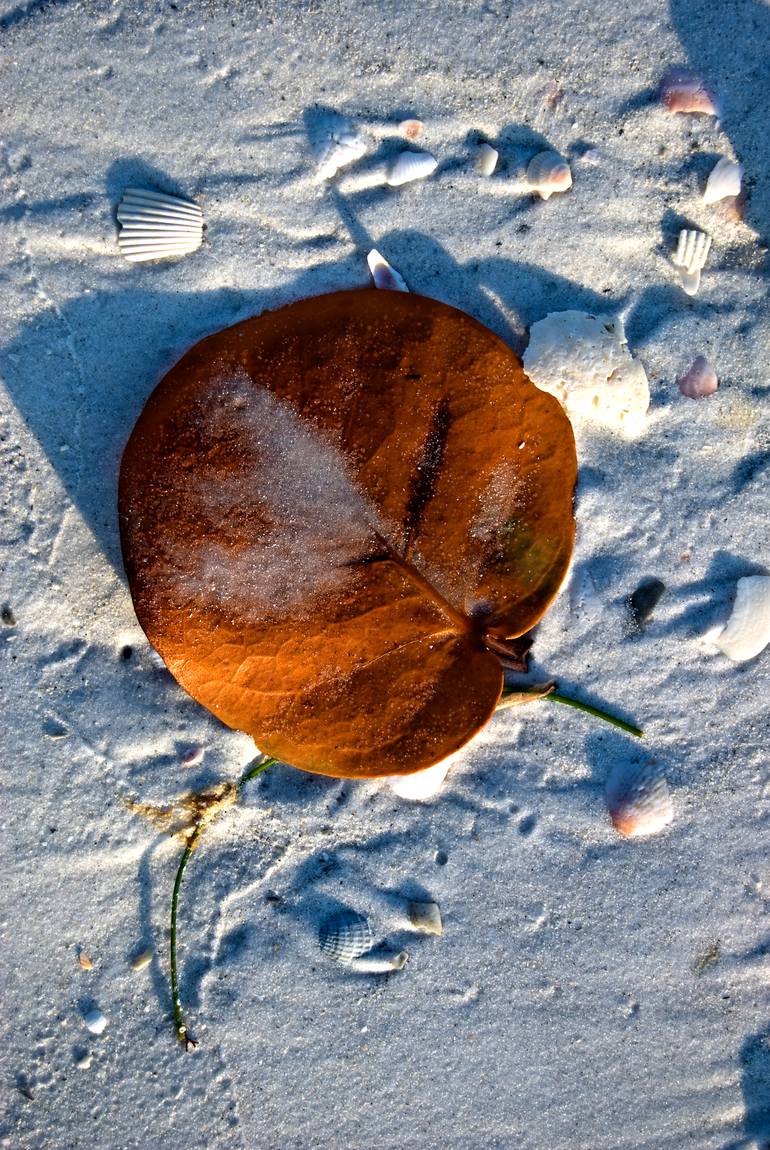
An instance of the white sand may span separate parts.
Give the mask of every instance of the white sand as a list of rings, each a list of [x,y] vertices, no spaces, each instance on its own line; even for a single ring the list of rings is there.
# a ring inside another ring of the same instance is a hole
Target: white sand
[[[2,510],[0,548],[4,714],[2,876],[2,1147],[102,1150],[412,1147],[714,1148],[762,1146],[770,1139],[768,651],[744,666],[705,653],[696,637],[726,618],[737,577],[768,571],[768,310],[765,248],[770,216],[768,111],[770,7],[759,0],[692,0],[369,3],[76,2],[0,4]],[[178,849],[130,811],[124,799],[158,802],[238,772],[253,752],[249,739],[221,728],[158,667],[136,623],[120,563],[115,505],[118,457],[136,416],[159,377],[200,335],[289,300],[367,282],[366,253],[375,245],[415,290],[464,308],[521,349],[531,322],[567,307],[624,316],[631,349],[645,363],[653,395],[645,433],[635,442],[580,428],[579,532],[572,579],[536,633],[535,668],[572,692],[643,722],[644,746],[552,703],[501,713],[454,767],[436,801],[409,805],[382,786],[311,778],[282,765],[249,787],[245,806],[224,816],[192,861],[182,899],[182,990],[201,1048],[187,1057],[172,1038],[166,977],[167,909]],[[351,115],[374,139],[362,170],[401,146],[381,128],[416,114],[440,166],[427,182],[346,194],[316,182],[307,140],[329,114]],[[130,266],[117,255],[114,209],[125,187],[144,184],[197,198],[209,223],[205,248],[175,263]],[[676,819],[659,837],[620,840],[608,821],[602,788],[611,767],[655,758],[673,787]],[[406,969],[389,977],[350,973],[325,961],[316,948],[319,920],[335,901],[369,915],[378,938],[411,953]],[[687,62],[725,95],[724,120],[666,115],[650,97],[667,66]],[[546,143],[571,159],[574,187],[539,204],[505,188]],[[750,194],[746,224],[728,221],[700,195],[718,155],[740,159]],[[668,255],[683,224],[708,229],[715,241],[697,298],[683,295]],[[673,380],[701,353],[717,367],[721,389],[701,402],[681,398]],[[667,586],[645,632],[629,635],[627,597],[647,575]],[[445,919],[442,939],[403,933],[407,898],[435,897]],[[473,170],[471,139],[479,131],[501,152],[491,180]],[[83,1022],[95,1007],[109,1020],[98,1037]],[[129,962],[151,944],[158,958],[139,972]],[[202,745],[204,762],[185,768],[183,755]]]

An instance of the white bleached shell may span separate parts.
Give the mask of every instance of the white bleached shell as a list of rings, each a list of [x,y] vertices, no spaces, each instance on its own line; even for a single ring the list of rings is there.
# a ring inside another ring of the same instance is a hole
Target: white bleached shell
[[[367,262],[376,288],[386,290],[405,292],[409,290],[403,278],[384,258],[377,250],[373,249],[367,256]]]
[[[488,177],[492,175],[496,168],[499,156],[499,152],[487,142],[483,142],[479,147],[476,154],[475,166],[481,175]]]
[[[398,154],[388,166],[386,176],[386,182],[391,186],[400,186],[416,180],[425,178],[433,173],[437,167],[438,161],[429,153],[408,151]]]
[[[672,68],[662,78],[659,91],[661,101],[670,113],[700,113],[710,115],[720,115],[719,102],[715,94],[705,87],[701,79],[688,70],[680,68]]]
[[[159,192],[139,189],[127,189],[117,209],[117,217],[120,227],[118,241],[120,253],[131,263],[180,256],[194,251],[201,246],[203,235],[203,214],[198,204]]]
[[[153,958],[153,951],[150,947],[134,955],[130,962],[131,969],[135,971],[140,971],[149,966]]]
[[[713,367],[705,357],[697,356],[689,370],[677,379],[677,384],[681,394],[689,398],[694,399],[709,396],[717,390],[719,385],[717,374]]]
[[[84,1015],[84,1021],[85,1025],[90,1032],[96,1035],[102,1034],[106,1027],[108,1020],[101,1010],[95,1008]]]
[[[727,657],[736,662],[740,662],[755,658],[770,642],[770,576],[749,576],[737,580],[736,597],[732,613],[726,627],[715,639],[717,645]]]
[[[679,235],[677,247],[672,257],[672,261],[679,271],[682,287],[687,294],[693,296],[697,294],[700,284],[701,272],[706,262],[711,246],[712,241],[709,235],[694,229],[683,229]]]
[[[740,164],[723,157],[717,163],[708,178],[703,197],[705,204],[712,204],[727,198],[737,197],[741,191],[743,168]]]
[[[405,951],[395,953],[379,951],[375,953],[368,954],[353,960],[349,964],[353,970],[372,974],[381,973],[386,973],[402,969],[406,964],[409,954]]]
[[[365,917],[349,910],[332,915],[322,923],[319,932],[319,945],[323,953],[339,963],[349,964],[358,959],[372,948],[374,941],[370,925]]]
[[[584,418],[634,437],[641,431],[650,400],[649,386],[644,366],[630,354],[621,320],[595,316],[577,311],[570,310],[550,314],[530,328],[530,341],[523,358],[525,372],[536,386],[557,397],[570,417]]]
[[[423,801],[433,797],[440,789],[443,784],[451,764],[445,759],[439,763],[411,774],[388,776],[384,780],[395,794],[402,798],[414,801]]]
[[[526,176],[528,188],[546,201],[553,194],[566,192],[572,185],[572,175],[569,165],[564,158],[554,151],[543,151],[534,156],[527,167]]]
[[[319,179],[327,180],[335,176],[340,169],[360,159],[365,153],[367,149],[366,141],[359,133],[352,130],[328,134],[322,142],[317,154],[317,174]]]
[[[611,772],[606,789],[607,807],[616,830],[625,837],[642,837],[655,834],[672,822],[674,812],[670,793],[663,773],[651,764],[638,768],[624,764]]]
[[[409,902],[407,909],[407,914],[410,922],[416,931],[427,934],[439,935],[443,934],[443,924],[440,909],[436,902],[424,900],[414,900]]]

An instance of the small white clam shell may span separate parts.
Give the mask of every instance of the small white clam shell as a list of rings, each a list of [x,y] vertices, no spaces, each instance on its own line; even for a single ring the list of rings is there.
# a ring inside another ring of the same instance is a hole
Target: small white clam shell
[[[372,974],[389,972],[403,969],[408,959],[408,953],[404,951],[393,953],[379,952],[368,954],[353,960],[349,964],[353,970]]]
[[[120,227],[118,242],[120,252],[130,263],[184,255],[200,247],[203,235],[203,216],[199,205],[167,194],[144,189],[127,189],[117,209],[117,217]]]
[[[698,355],[688,370],[684,374],[677,378],[677,384],[681,394],[691,399],[695,399],[712,395],[718,388],[719,384],[716,371],[706,358]]]
[[[478,148],[475,159],[475,165],[480,174],[486,177],[490,176],[494,173],[499,157],[498,151],[486,142],[482,142]]]
[[[443,923],[440,909],[437,903],[427,900],[414,900],[409,902],[407,909],[407,915],[410,922],[416,931],[427,934],[439,935],[443,934]]]
[[[86,1013],[83,1018],[85,1025],[90,1032],[96,1035],[102,1034],[108,1024],[108,1020],[101,1010],[94,1008]]]
[[[317,174],[319,179],[327,180],[335,176],[340,169],[353,163],[362,157],[367,149],[366,141],[360,134],[352,130],[346,131],[331,133],[323,140],[317,154]]]
[[[399,797],[414,801],[423,801],[433,797],[440,789],[443,784],[451,764],[446,759],[441,762],[432,766],[408,775],[389,776],[385,778],[391,789]]]
[[[741,191],[743,167],[738,163],[723,157],[717,163],[708,178],[704,192],[703,199],[706,204],[712,204],[727,198],[737,197]]]
[[[710,115],[720,115],[719,102],[715,94],[705,87],[701,79],[688,70],[680,68],[672,68],[662,78],[659,91],[661,101],[670,113],[700,113]]]
[[[393,291],[408,292],[409,290],[403,278],[398,271],[391,266],[377,250],[373,249],[367,256],[367,262],[376,288]]]
[[[701,272],[707,260],[712,241],[709,235],[695,229],[681,229],[676,250],[672,257],[672,261],[679,271],[682,287],[687,294],[694,296],[698,291],[700,284]]]
[[[551,195],[566,192],[572,185],[572,175],[569,165],[564,158],[554,151],[543,151],[534,156],[527,167],[526,174],[527,185],[531,192],[538,194],[542,199],[547,200]]]
[[[363,916],[350,911],[343,911],[328,918],[322,923],[319,932],[319,946],[323,953],[339,963],[349,964],[358,959],[372,948],[374,940],[368,920]]]
[[[672,801],[666,780],[662,772],[651,763],[638,769],[624,764],[611,772],[606,789],[607,807],[616,830],[625,837],[641,837],[655,834],[671,823],[674,814]]]
[[[426,152],[407,151],[398,154],[388,166],[386,176],[386,182],[391,186],[400,186],[413,181],[426,178],[434,172],[437,166],[438,162],[434,156]]]
[[[727,625],[715,639],[716,643],[726,656],[737,663],[754,658],[770,643],[770,576],[749,576],[737,580],[736,597],[732,613]]]

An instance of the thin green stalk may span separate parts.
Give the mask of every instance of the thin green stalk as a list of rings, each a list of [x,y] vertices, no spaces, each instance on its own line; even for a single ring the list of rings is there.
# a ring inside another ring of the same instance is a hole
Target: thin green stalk
[[[197,1045],[197,1041],[190,1036],[183,1012],[179,989],[177,957],[177,939],[178,901],[183,875],[192,854],[206,826],[212,819],[211,815],[204,812],[196,821],[191,828],[186,845],[177,869],[171,901],[170,949],[171,993],[177,1037],[185,1046],[188,1051]],[[235,786],[237,796],[239,797],[245,785],[277,762],[276,758],[259,756],[253,763],[249,764]]]
[[[548,701],[563,704],[584,712],[600,719],[612,725],[637,738],[644,738],[644,732],[639,728],[592,705],[555,692],[542,696]]]

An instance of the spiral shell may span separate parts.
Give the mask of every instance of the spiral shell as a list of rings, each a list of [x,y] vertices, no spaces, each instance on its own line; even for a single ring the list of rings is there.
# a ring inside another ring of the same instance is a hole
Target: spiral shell
[[[527,167],[526,178],[529,189],[545,200],[549,199],[551,195],[566,192],[572,185],[572,174],[568,163],[557,153],[553,151],[543,151],[534,156]]]
[[[319,932],[319,945],[322,952],[334,961],[348,965],[372,949],[374,941],[370,925],[367,919],[363,916],[351,911],[343,911],[328,918],[322,923]]]
[[[118,242],[120,252],[128,262],[140,262],[188,254],[201,246],[203,233],[203,216],[199,205],[174,196],[152,190],[130,188],[126,191],[117,209],[117,217],[120,227]]]

